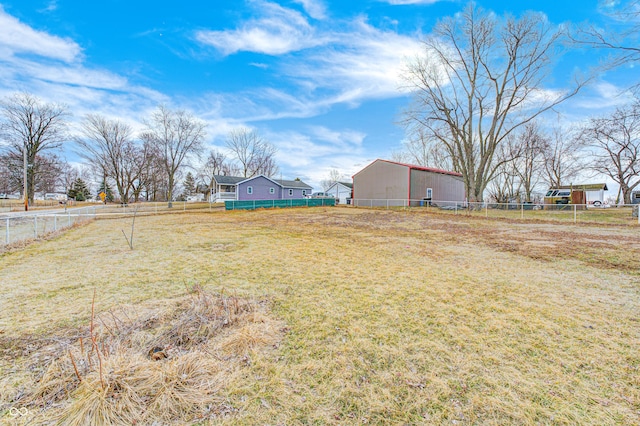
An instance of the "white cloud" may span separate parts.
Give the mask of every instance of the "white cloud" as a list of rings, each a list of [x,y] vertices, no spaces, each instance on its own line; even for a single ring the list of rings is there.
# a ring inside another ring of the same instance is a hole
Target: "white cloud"
[[[365,99],[392,97],[399,96],[400,77],[407,59],[413,57],[420,52],[421,46],[417,38],[400,35],[394,32],[380,30],[371,26],[362,18],[352,23],[349,32],[335,33],[331,36],[339,41],[330,46],[324,46],[304,54],[303,60],[299,61],[297,57],[287,62],[283,68],[292,78],[312,89],[318,88],[331,90],[334,103],[357,103]]]
[[[323,44],[329,41],[317,35],[313,28],[299,12],[285,8],[274,3],[260,1],[256,3],[263,17],[247,21],[240,29],[221,31],[201,30],[196,33],[196,38],[200,43],[214,47],[224,55],[230,55],[242,51],[261,53],[269,55],[280,55],[309,48]]]
[[[444,0],[386,0],[386,2],[392,5],[400,5],[419,4],[433,4]]]
[[[17,54],[34,54],[42,57],[64,61],[69,63],[79,59],[81,54],[80,46],[72,40],[51,35],[41,31],[36,30],[21,22],[14,17],[6,13],[0,4],[0,43],[0,47],[4,53]]]
[[[317,20],[321,20],[326,18],[326,7],[322,1],[318,0],[294,0],[295,3],[301,4],[309,16]]]

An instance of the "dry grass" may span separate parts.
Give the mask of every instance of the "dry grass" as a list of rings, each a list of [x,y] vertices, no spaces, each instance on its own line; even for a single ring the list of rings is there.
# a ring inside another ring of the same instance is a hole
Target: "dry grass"
[[[49,409],[77,413],[113,413],[116,402],[107,397],[96,372],[83,371],[76,331],[90,323],[90,301],[94,286],[99,290],[98,317],[107,319],[122,306],[135,306],[136,318],[151,318],[154,340],[142,332],[129,347],[146,348],[160,336],[181,336],[172,330],[181,322],[179,314],[147,315],[151,312],[174,312],[176,302],[184,298],[184,285],[199,284],[209,292],[233,291],[238,298],[269,299],[269,306],[249,312],[246,322],[211,340],[206,322],[188,321],[186,336],[210,337],[181,339],[186,356],[180,365],[174,356],[154,363],[139,349],[134,356],[118,358],[112,350],[104,371],[113,369],[118,391],[129,404],[120,410],[130,416],[151,400],[162,401],[158,406],[181,406],[179,414],[160,410],[146,418],[181,424],[202,416],[215,424],[398,424],[640,424],[640,236],[634,228],[519,223],[409,212],[370,211],[358,209],[320,208],[147,217],[136,220],[136,246],[132,252],[118,233],[126,221],[97,221],[57,238],[2,256],[3,296],[0,308],[0,421],[8,419],[6,412],[22,391],[24,402],[58,394],[65,398]],[[148,377],[161,365],[167,366],[168,388],[179,389],[176,370],[202,392],[203,401],[177,393],[142,392],[148,399],[139,404],[133,387],[153,388]],[[76,377],[68,354],[49,358],[41,342],[53,338],[71,343],[83,382],[70,391],[63,388]],[[213,344],[217,363],[207,368],[189,352]],[[51,386],[39,389],[31,378],[39,375]],[[280,322],[287,325],[287,332],[279,342]],[[209,405],[227,416],[207,412]],[[33,366],[52,369],[33,373]],[[204,377],[214,379],[202,389]],[[151,367],[137,370],[145,361]]]
[[[40,339],[3,341],[4,358],[23,357],[27,367],[18,389],[3,391],[9,393],[12,405],[26,407],[31,415],[21,419],[25,422],[77,425],[150,424],[154,422],[170,424],[204,420],[230,414],[234,411],[221,395],[221,391],[239,377],[251,354],[271,348],[279,342],[282,327],[267,315],[265,303],[208,293],[196,286],[190,295],[174,300],[167,308],[139,310],[133,307],[106,312],[91,319],[89,324],[75,336],[68,336],[52,340]],[[25,345],[29,354],[23,353]]]

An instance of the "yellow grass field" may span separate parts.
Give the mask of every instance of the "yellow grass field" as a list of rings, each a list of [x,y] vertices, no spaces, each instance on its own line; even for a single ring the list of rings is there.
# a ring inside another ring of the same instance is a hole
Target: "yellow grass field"
[[[383,211],[338,207],[237,212],[202,212],[137,217],[132,251],[121,231],[131,232],[131,218],[93,221],[50,239],[0,255],[0,424],[106,423],[139,421],[146,425],[157,419],[164,424],[479,424],[640,425],[640,230],[636,227],[533,223],[411,211]],[[168,357],[154,361],[147,354],[155,340]],[[103,371],[87,347],[95,340]],[[211,328],[211,320],[231,321]],[[118,409],[131,417],[111,417]]]

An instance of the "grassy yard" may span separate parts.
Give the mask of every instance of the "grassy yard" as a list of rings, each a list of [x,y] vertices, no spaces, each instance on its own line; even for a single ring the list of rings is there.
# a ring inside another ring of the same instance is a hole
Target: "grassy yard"
[[[108,414],[139,398],[138,390],[152,382],[146,369],[163,375],[162,388],[200,390],[205,400],[186,392],[177,396],[146,390],[145,405],[151,397],[158,417],[167,423],[228,424],[640,424],[640,230],[636,227],[536,223],[428,213],[422,210],[393,211],[340,208],[313,208],[239,212],[209,212],[137,217],[132,251],[120,230],[130,233],[131,219],[97,220],[55,238],[0,255],[0,423],[20,425],[91,417],[93,424],[107,423]],[[71,360],[91,359],[79,338],[91,341],[92,306],[95,310],[97,340],[103,342],[104,378],[93,363],[74,372]],[[153,362],[145,356],[153,339],[163,339],[168,358]],[[202,318],[224,318],[232,322],[218,329],[207,326]],[[225,317],[230,302],[250,307],[236,310],[236,316]],[[43,383],[55,376],[57,397]],[[179,412],[167,412],[167,406],[180,403],[186,408]],[[176,338],[189,331],[192,344]],[[21,418],[16,409],[26,407],[29,413]],[[126,338],[114,330],[132,330]],[[199,319],[195,327],[183,319]],[[208,339],[193,344],[195,335]]]

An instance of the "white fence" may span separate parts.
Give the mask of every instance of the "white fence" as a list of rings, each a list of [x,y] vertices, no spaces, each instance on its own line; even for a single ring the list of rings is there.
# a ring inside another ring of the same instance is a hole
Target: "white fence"
[[[638,213],[638,204],[627,205],[621,204],[613,205],[603,204],[599,205],[589,204],[585,205],[563,204],[503,203],[482,202],[478,203],[433,200],[381,199],[354,199],[350,201],[353,207],[368,208],[397,209],[422,209],[426,211],[451,214],[460,214],[490,218],[499,218],[528,220],[547,220],[578,223],[591,223],[640,225],[640,220]]]
[[[170,208],[167,202],[142,202],[128,205],[112,204],[100,204],[64,209],[39,212],[35,209],[28,212],[14,213],[4,215],[0,214],[0,227],[5,228],[1,231],[4,235],[0,239],[0,245],[6,245],[29,239],[36,239],[50,233],[70,227],[77,223],[100,217],[119,217],[132,216],[133,214],[148,215],[170,213],[182,213],[194,211],[210,211],[224,209],[224,204],[184,202],[174,202]]]
[[[1,242],[4,244],[10,244],[29,239],[36,239],[52,232],[55,232],[70,227],[77,223],[89,220],[95,217],[95,207],[70,209],[66,211],[41,213],[26,213],[22,215],[13,215],[0,218],[0,224],[4,225],[4,237]]]

